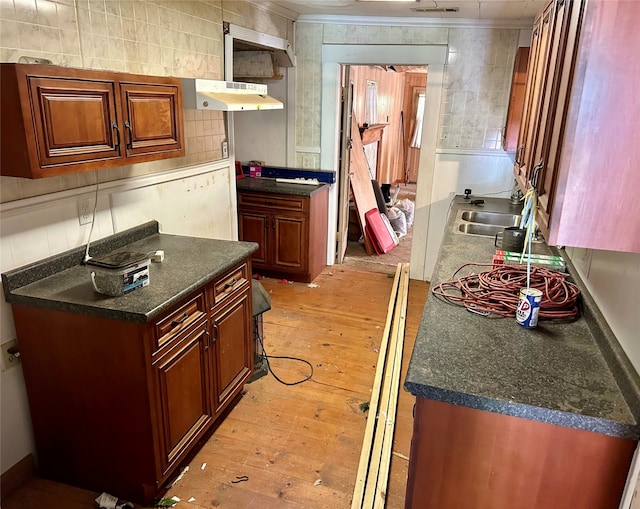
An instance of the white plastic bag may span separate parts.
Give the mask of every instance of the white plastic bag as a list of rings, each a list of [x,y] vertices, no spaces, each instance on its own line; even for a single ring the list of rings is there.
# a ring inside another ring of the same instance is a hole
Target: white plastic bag
[[[388,210],[388,215],[391,225],[399,238],[407,234],[407,230],[406,217],[404,213],[400,209],[396,207],[389,207]]]
[[[405,198],[396,202],[395,207],[401,210],[406,217],[406,225],[408,229],[413,223],[414,217],[415,203],[409,199]]]

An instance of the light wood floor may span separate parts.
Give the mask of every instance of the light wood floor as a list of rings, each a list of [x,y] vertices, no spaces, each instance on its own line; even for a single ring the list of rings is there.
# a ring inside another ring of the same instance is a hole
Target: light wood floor
[[[238,404],[190,462],[188,471],[164,494],[182,499],[177,507],[205,508],[308,509],[342,509],[350,506],[366,419],[358,405],[369,401],[393,277],[382,273],[363,272],[344,266],[332,266],[316,278],[317,289],[298,283],[285,285],[274,279],[262,279],[262,285],[271,293],[272,309],[264,314],[265,347],[269,355],[286,355],[307,359],[314,367],[313,381],[286,387],[267,375],[248,385]],[[95,509],[95,493],[35,478],[2,503],[3,509]],[[413,397],[401,388],[387,501],[387,508],[403,508],[412,425]],[[411,281],[410,285],[402,379],[405,375],[428,287],[428,283]],[[290,382],[304,377],[308,370],[303,364],[285,360],[272,360],[272,368],[280,378]],[[248,476],[248,481],[234,483],[239,476]]]

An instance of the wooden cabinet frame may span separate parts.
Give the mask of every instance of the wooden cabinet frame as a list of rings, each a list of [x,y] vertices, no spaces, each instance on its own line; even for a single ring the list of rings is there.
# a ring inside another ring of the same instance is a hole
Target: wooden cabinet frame
[[[181,83],[178,78],[146,76],[112,72],[76,69],[45,65],[2,63],[0,69],[2,176],[39,178],[100,169],[161,159],[184,156],[185,152]]]
[[[267,274],[299,281],[310,282],[326,267],[328,187],[324,186],[316,190],[309,196],[301,196],[240,190],[238,194],[238,219],[240,240],[256,242],[260,246],[251,257],[254,268]]]
[[[253,351],[250,261],[243,260],[148,323],[133,323],[29,306],[12,305],[35,436],[40,474],[47,478],[96,491],[107,490],[120,498],[147,504],[156,498],[163,484],[239,394],[253,370]]]

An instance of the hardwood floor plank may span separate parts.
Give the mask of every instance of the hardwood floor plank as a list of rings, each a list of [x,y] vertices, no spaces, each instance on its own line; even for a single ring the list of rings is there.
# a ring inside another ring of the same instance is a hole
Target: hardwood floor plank
[[[247,385],[241,399],[189,463],[189,471],[165,492],[164,497],[178,496],[183,502],[177,507],[241,509],[339,509],[350,508],[367,416],[358,406],[370,400],[393,276],[382,273],[363,272],[346,266],[326,268],[314,282],[319,286],[313,289],[303,283],[281,284],[276,279],[262,279],[262,283],[272,299],[272,309],[263,314],[265,348],[270,355],[287,355],[308,360],[314,368],[313,379],[299,385],[283,386],[269,374]],[[41,479],[33,479],[2,503],[3,509],[95,509],[96,493]],[[411,281],[410,285],[401,382],[406,377],[406,369],[428,289],[428,283]],[[392,450],[408,457],[412,430],[413,397],[401,388]],[[386,506],[393,509],[403,508],[408,462],[394,454],[392,458]],[[272,359],[272,366],[277,375],[288,381],[298,380],[308,375],[309,367],[299,362]],[[246,482],[232,483],[241,475],[249,476]]]

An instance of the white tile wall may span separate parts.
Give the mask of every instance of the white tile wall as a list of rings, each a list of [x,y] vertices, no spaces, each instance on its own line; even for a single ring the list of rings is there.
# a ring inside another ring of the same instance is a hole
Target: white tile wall
[[[242,26],[292,40],[293,23],[258,6],[239,0],[230,1],[214,0],[201,1],[193,0],[168,1],[150,0],[0,0],[0,62],[17,62],[21,55],[46,58],[58,65],[128,72],[151,75],[223,79],[223,18]],[[226,132],[226,116],[223,112],[185,110],[186,157],[171,160],[99,171],[103,182],[214,161],[222,159],[221,142],[229,138]],[[92,172],[82,177],[76,175],[43,179],[36,181],[0,177],[0,203],[76,188],[95,181],[96,175]]]
[[[408,27],[404,26],[363,26],[327,24],[297,23],[296,46],[298,62],[296,77],[296,145],[300,147],[320,147],[320,127],[317,122],[321,115],[320,88],[321,44],[447,44],[449,49],[448,60],[445,69],[443,99],[440,108],[440,128],[438,148],[456,148],[470,150],[496,150],[498,156],[502,148],[502,129],[505,121],[510,88],[511,73],[520,34],[519,30],[513,29]],[[319,164],[319,159],[299,149],[296,160],[300,165]]]

